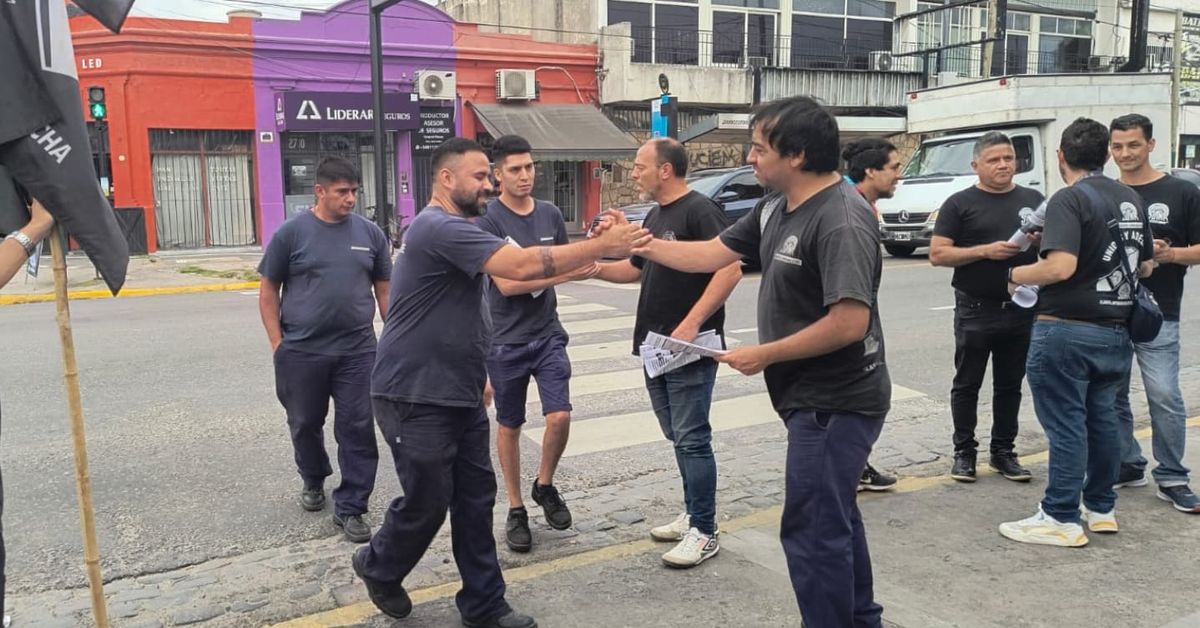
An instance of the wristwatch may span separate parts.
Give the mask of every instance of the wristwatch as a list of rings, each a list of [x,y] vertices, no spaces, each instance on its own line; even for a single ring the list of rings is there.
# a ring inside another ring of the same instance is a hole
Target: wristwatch
[[[1009,267],[1007,271],[1007,279],[1009,283],[1013,283],[1013,275],[1014,267]]]
[[[16,230],[9,234],[5,239],[9,239],[14,240],[23,246],[27,257],[32,257],[36,248],[36,243],[20,230]]]

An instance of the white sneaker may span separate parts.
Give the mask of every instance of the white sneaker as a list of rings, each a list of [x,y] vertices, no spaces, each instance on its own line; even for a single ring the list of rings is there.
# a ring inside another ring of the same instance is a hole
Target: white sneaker
[[[1088,539],[1081,526],[1077,523],[1062,523],[1044,513],[1039,505],[1038,512],[1029,518],[1017,521],[1001,523],[998,531],[1005,537],[1018,542],[1066,547],[1080,547],[1088,544]]]
[[[1081,514],[1081,519],[1087,523],[1088,529],[1092,532],[1106,534],[1117,533],[1119,529],[1115,516],[1115,509],[1105,513],[1089,510],[1085,505],[1081,504],[1080,508]]]
[[[695,528],[690,528],[687,533],[676,547],[662,556],[663,564],[675,568],[689,568],[698,565],[719,552],[718,534],[710,536],[700,532]]]
[[[650,534],[653,540],[663,542],[676,542],[682,540],[690,528],[690,516],[685,513],[680,515],[673,521],[665,525],[656,527],[651,529]]]

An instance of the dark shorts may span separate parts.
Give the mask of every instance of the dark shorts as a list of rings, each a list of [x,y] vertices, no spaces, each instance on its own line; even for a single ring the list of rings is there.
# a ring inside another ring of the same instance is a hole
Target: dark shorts
[[[516,428],[525,422],[525,409],[530,376],[536,380],[541,401],[543,415],[573,410],[569,400],[569,383],[571,376],[571,367],[566,349],[568,337],[558,333],[523,344],[501,344],[493,346],[487,361],[487,370],[494,392],[498,423],[507,427]]]

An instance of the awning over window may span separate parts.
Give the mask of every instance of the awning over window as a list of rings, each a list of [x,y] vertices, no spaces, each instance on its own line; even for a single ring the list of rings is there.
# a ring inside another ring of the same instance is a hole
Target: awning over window
[[[530,141],[536,159],[547,161],[605,161],[633,158],[639,146],[634,139],[619,129],[596,108],[589,105],[553,105],[532,104],[526,105],[480,104],[470,103],[481,123],[494,138],[513,133]]]

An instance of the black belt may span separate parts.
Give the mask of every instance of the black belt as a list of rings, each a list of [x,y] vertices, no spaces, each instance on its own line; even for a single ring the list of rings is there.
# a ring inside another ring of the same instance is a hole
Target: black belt
[[[958,305],[965,306],[974,309],[995,309],[1004,310],[1013,309],[1024,310],[1010,300],[998,300],[994,299],[977,297],[964,292],[960,290],[956,290],[956,299]]]

